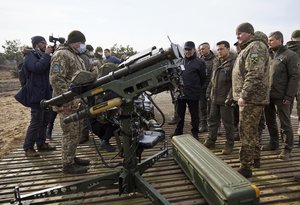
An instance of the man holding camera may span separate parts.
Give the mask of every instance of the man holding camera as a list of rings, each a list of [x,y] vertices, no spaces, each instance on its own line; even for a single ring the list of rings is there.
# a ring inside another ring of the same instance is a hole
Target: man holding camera
[[[69,89],[72,79],[77,71],[85,70],[84,61],[78,56],[86,50],[85,42],[86,40],[84,34],[79,31],[75,30],[68,35],[67,42],[59,46],[52,57],[51,64],[50,78],[53,89],[53,96],[57,96],[65,92]],[[72,101],[67,103],[66,103],[59,107],[54,108],[59,114],[61,124],[60,124],[63,131],[62,140],[62,156],[63,172],[65,173],[74,174],[87,173],[87,167],[90,163],[89,160],[86,160],[75,157],[77,146],[79,142],[83,125],[82,120],[77,121],[66,124],[63,121],[66,117],[74,113],[76,113],[80,105],[80,100],[76,99]]]
[[[51,99],[51,88],[49,80],[49,74],[51,57],[50,55],[53,50],[50,46],[47,47],[47,43],[44,37],[40,36],[35,36],[31,38],[32,42],[33,49],[26,51],[22,68],[24,70],[26,78],[26,82],[21,89],[27,89],[26,96],[16,95],[16,99],[20,102],[25,98],[27,99],[27,106],[31,108],[31,119],[26,135],[23,146],[25,152],[25,156],[30,157],[38,157],[39,155],[34,148],[34,146],[36,143],[38,151],[52,151],[56,149],[44,141],[46,141],[46,129],[49,119],[49,112],[44,110],[40,108],[40,101],[43,99]]]

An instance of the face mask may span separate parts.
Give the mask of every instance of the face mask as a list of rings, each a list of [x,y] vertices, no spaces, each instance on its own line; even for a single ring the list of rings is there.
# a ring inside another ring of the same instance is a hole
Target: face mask
[[[94,57],[94,52],[90,52],[90,56],[93,57]]]
[[[80,54],[84,53],[86,50],[86,45],[84,44],[80,44],[80,47],[78,48],[77,49]]]

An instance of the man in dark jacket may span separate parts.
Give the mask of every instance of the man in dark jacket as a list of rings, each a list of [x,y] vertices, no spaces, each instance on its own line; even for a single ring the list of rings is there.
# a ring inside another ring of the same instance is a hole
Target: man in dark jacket
[[[287,44],[286,44],[288,48],[289,49],[297,53],[300,59],[300,30],[296,30],[292,33],[291,37],[291,41],[287,42]],[[297,105],[298,123],[299,124],[298,127],[297,135],[299,136],[299,146],[300,144],[300,81],[299,81],[297,94],[296,95]]]
[[[194,42],[188,40],[184,45],[184,50],[185,58],[184,58],[181,66],[183,71],[183,79],[184,89],[183,91],[184,95],[177,100],[177,111],[179,119],[175,130],[174,135],[179,135],[183,134],[184,120],[185,119],[186,105],[187,103],[191,116],[191,121],[192,129],[191,131],[194,138],[198,139],[199,125],[199,100],[204,97],[202,91],[202,87],[206,79],[206,72],[205,74],[206,69],[205,62],[198,57],[197,56]]]
[[[211,79],[212,72],[213,62],[215,58],[215,54],[210,50],[210,46],[209,43],[205,42],[203,43],[201,43],[198,47],[198,53],[200,54],[200,58],[204,60],[206,65],[206,80],[202,88],[202,92],[204,93],[204,96],[206,95],[207,89]],[[199,109],[200,107],[200,126],[199,133],[207,132],[208,131],[208,127],[207,123],[208,117],[210,110],[210,102],[207,102],[207,101],[206,97],[204,97],[200,100]]]
[[[279,137],[278,128],[276,120],[277,113],[280,121],[280,122],[283,135],[286,136],[284,146],[282,151],[278,156],[280,159],[287,160],[289,159],[293,146],[293,131],[290,118],[290,114],[291,110],[290,107],[295,96],[297,92],[299,79],[299,71],[300,67],[298,55],[294,52],[290,50],[285,46],[283,46],[283,34],[279,31],[275,31],[270,34],[268,40],[269,48],[272,52],[271,58],[270,75],[270,81],[271,85],[270,94],[270,104],[265,107],[265,112],[266,122],[270,135],[270,141],[268,145],[262,147],[262,150],[277,150],[279,147]]]
[[[26,135],[23,146],[23,148],[25,151],[25,156],[30,157],[38,157],[39,155],[34,148],[34,144],[36,144],[38,151],[51,151],[56,149],[50,145],[44,141],[46,141],[46,131],[47,125],[49,121],[49,112],[41,109],[40,104],[41,99],[51,99],[51,89],[49,79],[49,74],[51,57],[50,55],[53,51],[51,47],[46,47],[47,44],[45,39],[41,36],[35,36],[31,38],[32,42],[33,50],[25,55],[24,62],[24,68],[26,72],[27,80],[27,84],[29,105],[31,108],[31,119]]]
[[[234,127],[233,106],[230,106],[233,104],[232,95],[232,70],[235,60],[235,55],[230,53],[230,44],[226,41],[221,41],[216,44],[217,46],[217,52],[218,56],[214,63],[213,68],[212,78],[208,87],[206,96],[207,96],[209,102],[211,102],[211,107],[209,115],[209,132],[208,139],[204,143],[205,146],[209,148],[213,148],[217,139],[217,134],[220,120],[221,118],[226,132],[226,143],[224,149],[222,150],[222,154],[229,154],[232,152],[234,144]]]

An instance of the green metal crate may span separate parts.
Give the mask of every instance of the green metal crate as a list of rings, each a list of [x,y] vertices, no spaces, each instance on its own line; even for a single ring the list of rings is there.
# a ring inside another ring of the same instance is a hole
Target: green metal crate
[[[259,189],[227,164],[189,134],[174,136],[172,139],[173,154],[174,158],[194,185],[207,201],[209,204],[216,205],[250,205],[259,204]]]

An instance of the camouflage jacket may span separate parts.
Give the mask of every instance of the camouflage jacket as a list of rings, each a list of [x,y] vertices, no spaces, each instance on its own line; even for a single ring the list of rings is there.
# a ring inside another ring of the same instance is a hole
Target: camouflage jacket
[[[80,70],[85,70],[85,68],[84,61],[80,58],[79,53],[68,45],[64,44],[65,45],[60,45],[53,55],[51,60],[50,75],[50,79],[53,89],[53,96],[57,96],[67,91],[68,91],[69,87],[70,87],[71,81],[75,73]]]
[[[261,105],[269,103],[269,53],[268,49],[266,45],[263,41],[253,38],[241,46],[241,51],[238,56],[234,65],[232,73],[232,84],[233,98],[236,102],[240,98],[244,99],[246,103],[250,104],[254,104]]]
[[[290,50],[285,46],[280,46],[275,52],[274,50],[271,57],[270,76],[270,81],[271,85],[270,96],[271,99],[286,99],[292,102],[295,95],[296,95],[298,86],[299,78],[299,74],[300,64],[298,55],[294,52]]]
[[[92,61],[93,59],[88,53],[88,51],[85,52],[79,55],[83,60],[85,65],[85,67],[87,70],[88,71],[92,71],[93,69]]]

